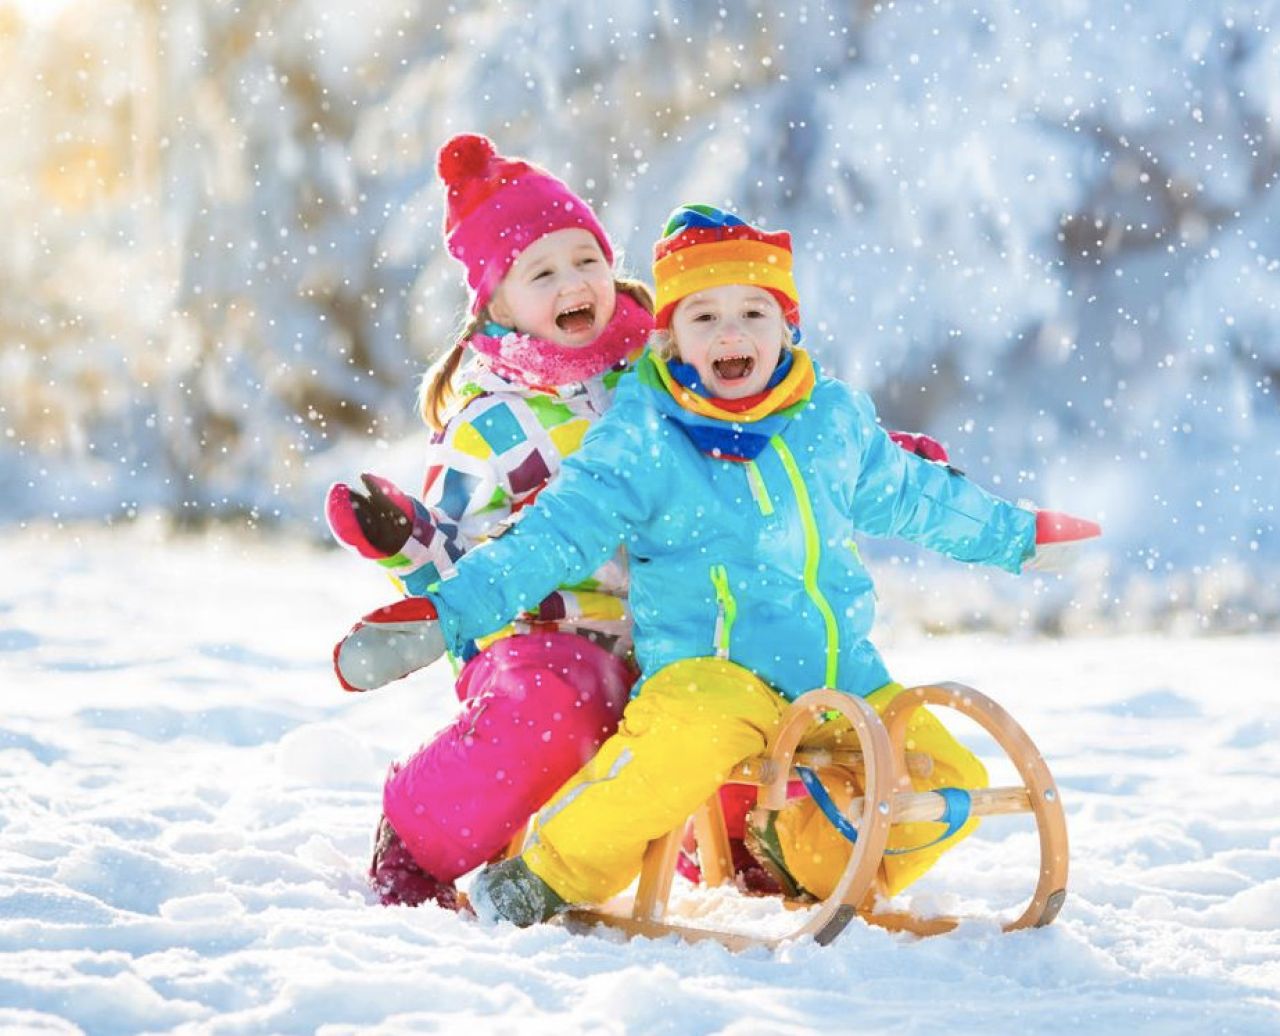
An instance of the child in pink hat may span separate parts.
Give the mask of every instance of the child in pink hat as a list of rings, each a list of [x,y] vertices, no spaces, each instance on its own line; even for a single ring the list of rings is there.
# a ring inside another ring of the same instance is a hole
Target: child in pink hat
[[[463,553],[504,529],[536,497],[610,403],[614,385],[653,329],[651,296],[643,285],[615,275],[611,242],[589,205],[559,179],[526,161],[501,157],[487,138],[468,134],[451,138],[439,152],[438,173],[446,188],[445,246],[464,267],[471,321],[423,382],[423,418],[435,429],[421,501],[376,476],[363,475],[363,490],[339,484],[330,489],[326,514],[338,540],[382,566],[411,595],[442,577]],[[468,643],[454,659],[461,710],[456,720],[389,772],[370,878],[382,902],[457,906],[454,880],[500,852],[530,816],[613,733],[634,678],[625,564],[619,557],[535,602],[515,622]],[[421,602],[410,597],[368,616],[339,647],[337,672],[348,690],[365,690],[412,670],[413,610]]]

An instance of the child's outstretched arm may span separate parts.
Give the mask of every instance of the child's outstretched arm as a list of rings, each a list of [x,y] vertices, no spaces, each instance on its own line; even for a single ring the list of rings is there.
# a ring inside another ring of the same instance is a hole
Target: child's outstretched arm
[[[423,598],[412,598],[366,616],[335,649],[334,664],[340,681],[347,690],[367,690],[384,685],[432,662],[446,650],[459,657],[468,642],[500,627],[544,598],[555,587],[591,574],[629,537],[629,532],[655,512],[669,489],[661,457],[654,458],[643,444],[634,417],[627,416],[626,407],[616,405],[585,437],[582,447],[565,462],[555,480],[539,495],[537,505],[522,511],[504,528],[457,561],[450,576],[422,590]]]
[[[962,561],[990,564],[1016,573],[1037,555],[1037,545],[1063,529],[1062,522],[1038,521],[1038,514],[989,493],[952,468],[920,459],[899,448],[877,421],[871,401],[863,393],[851,392],[855,413],[854,436],[858,442],[861,462],[853,499],[853,517],[858,528],[875,535],[898,535]],[[1082,538],[1090,526],[1097,535],[1096,525],[1072,526],[1074,538]]]
[[[408,595],[416,595],[451,571],[453,563],[537,491],[516,492],[512,485],[515,452],[503,453],[492,449],[474,426],[491,419],[490,410],[510,405],[500,397],[479,396],[452,417],[427,450],[428,472],[421,500],[409,495],[386,479],[366,473],[360,476],[365,490],[338,482],[330,488],[325,509],[334,538],[360,555],[377,561]]]
[[[429,596],[439,605],[448,647],[456,653],[468,641],[493,630],[544,599],[555,587],[586,578],[631,538],[632,530],[647,521],[658,509],[666,491],[663,459],[651,456],[641,428],[644,413],[621,403],[617,403],[587,434],[580,449],[565,460],[556,478],[540,493],[535,506],[525,508],[510,520],[507,531],[499,531],[459,560],[452,575],[429,589]]]

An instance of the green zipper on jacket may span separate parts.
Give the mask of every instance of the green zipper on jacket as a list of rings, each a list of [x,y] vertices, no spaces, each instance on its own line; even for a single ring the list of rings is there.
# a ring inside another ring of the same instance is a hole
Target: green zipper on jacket
[[[714,634],[714,643],[717,658],[729,658],[732,626],[736,620],[737,604],[730,586],[726,567],[722,565],[713,565],[709,573],[716,593],[717,603],[717,615]]]
[[[821,542],[809,495],[801,473],[789,448],[780,436],[774,435],[769,442],[778,454],[792,486],[798,505],[804,532],[805,548],[804,583],[806,591],[823,617],[827,636],[825,686],[835,688],[838,673],[839,657],[839,627],[833,610],[818,586],[818,571],[821,552]]]

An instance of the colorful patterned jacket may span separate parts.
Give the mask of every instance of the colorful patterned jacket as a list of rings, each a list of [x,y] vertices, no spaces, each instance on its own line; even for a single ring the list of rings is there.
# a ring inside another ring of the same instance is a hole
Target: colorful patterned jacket
[[[454,542],[464,554],[500,529],[535,498],[560,469],[565,458],[578,449],[588,429],[608,410],[624,365],[576,385],[533,389],[503,377],[491,369],[483,357],[473,357],[459,374],[461,404],[428,449],[428,467],[422,499],[441,528],[456,527]],[[592,573],[550,592],[540,603],[499,629],[477,635],[472,643],[455,645],[454,655],[463,659],[503,637],[542,628],[583,635],[624,658],[631,653],[630,617],[626,602],[628,584],[625,554],[620,550]],[[426,570],[397,581],[408,594],[420,594],[425,590]]]
[[[624,543],[628,551],[637,656],[645,677],[680,659],[718,654],[748,668],[789,699],[820,685],[865,695],[890,681],[885,665],[868,637],[875,613],[873,582],[855,547],[855,533],[907,538],[960,560],[985,563],[1016,572],[1034,550],[1035,515],[985,492],[959,473],[901,450],[878,423],[869,397],[820,374],[809,400],[749,463],[720,459],[698,449],[682,426],[680,406],[657,378],[647,353],[620,385],[613,406],[514,529],[460,560],[453,574],[429,589],[439,608],[446,644],[457,644],[539,600],[551,586],[591,570]]]

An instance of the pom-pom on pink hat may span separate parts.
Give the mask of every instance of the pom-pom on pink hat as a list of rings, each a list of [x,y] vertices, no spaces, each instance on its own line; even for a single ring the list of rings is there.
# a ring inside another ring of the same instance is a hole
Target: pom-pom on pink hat
[[[477,313],[488,304],[496,288],[520,253],[531,244],[552,231],[580,227],[594,234],[608,263],[613,263],[613,251],[603,228],[591,208],[559,179],[525,160],[499,156],[491,140],[479,134],[459,134],[448,141],[438,152],[437,171],[446,188],[445,242],[449,252],[464,265],[471,298],[471,313]]]

